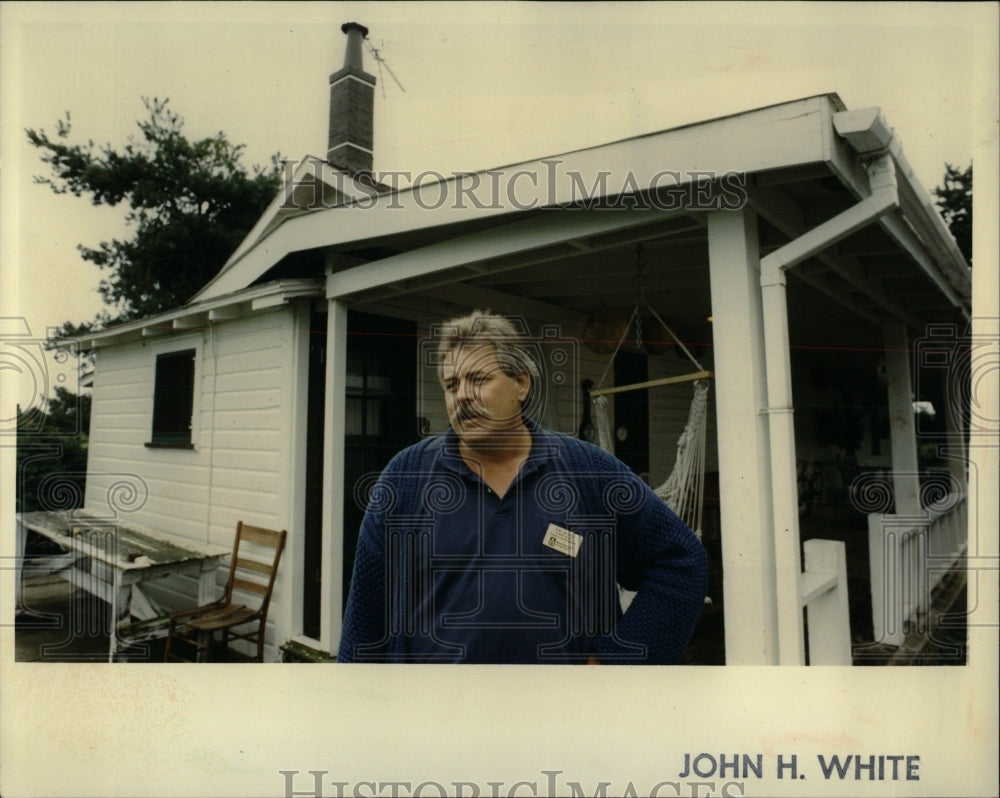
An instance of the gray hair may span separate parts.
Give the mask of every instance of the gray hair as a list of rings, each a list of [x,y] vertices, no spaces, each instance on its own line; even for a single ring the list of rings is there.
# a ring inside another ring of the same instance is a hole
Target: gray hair
[[[434,331],[439,341],[436,354],[438,379],[443,383],[443,370],[444,360],[450,352],[466,344],[492,346],[501,370],[510,377],[527,373],[531,379],[533,388],[540,375],[538,367],[524,345],[526,336],[509,320],[488,310],[475,310],[470,314],[447,321]]]

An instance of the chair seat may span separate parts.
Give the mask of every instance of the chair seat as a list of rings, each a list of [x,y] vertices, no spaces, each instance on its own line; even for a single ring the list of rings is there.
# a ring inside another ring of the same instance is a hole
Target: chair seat
[[[192,616],[184,620],[185,625],[198,631],[206,632],[215,631],[238,625],[258,617],[258,611],[242,605],[228,605],[221,607],[214,607],[207,609],[205,613]]]

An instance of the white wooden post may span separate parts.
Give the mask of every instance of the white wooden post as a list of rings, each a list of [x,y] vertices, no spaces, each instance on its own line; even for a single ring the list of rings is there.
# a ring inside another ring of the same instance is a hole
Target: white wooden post
[[[822,590],[815,597],[804,595],[809,633],[808,637],[809,659],[811,665],[850,665],[852,661],[846,563],[846,547],[843,541],[813,539],[804,542],[805,566],[805,576],[832,575],[835,580],[832,587]]]
[[[888,401],[892,463],[892,476],[896,515],[917,515],[921,513],[918,465],[908,336],[904,324],[896,322],[887,322],[883,328],[884,345],[888,382]]]
[[[321,626],[320,639],[326,652],[336,653],[342,628],[343,600],[343,522],[345,467],[344,430],[347,363],[347,307],[342,301],[328,300],[324,427],[324,460],[323,483],[321,603]]]
[[[715,387],[719,447],[720,495],[727,664],[776,664],[778,660],[777,611],[773,527],[770,497],[770,453],[766,418],[759,412],[766,404],[763,333],[756,215],[747,207],[739,211],[708,212],[709,259],[712,302]]]
[[[968,490],[966,432],[964,421],[964,409],[962,405],[966,390],[952,390],[951,381],[962,378],[960,374],[949,373],[946,384],[944,406],[947,440],[946,444],[942,449],[942,454],[947,458],[948,472],[964,493]]]
[[[283,593],[280,601],[273,602],[272,606],[281,618],[276,617],[276,623],[294,638],[304,633],[304,598],[301,579],[305,573],[305,525],[307,497],[306,473],[308,460],[310,355],[312,324],[312,303],[302,302],[295,310],[291,347],[290,384],[286,386],[284,400],[292,410],[286,422],[292,462],[287,481],[289,530],[303,530],[303,534],[289,535],[284,553],[285,573],[293,575],[292,586]]]
[[[198,595],[197,604],[200,606],[210,603],[218,597],[219,590],[217,584],[218,558],[202,559],[198,581]]]

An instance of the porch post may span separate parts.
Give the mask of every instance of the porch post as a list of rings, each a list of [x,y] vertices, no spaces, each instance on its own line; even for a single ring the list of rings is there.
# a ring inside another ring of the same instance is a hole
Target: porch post
[[[891,450],[892,481],[895,500],[895,515],[915,515],[921,512],[920,494],[910,361],[909,341],[905,325],[898,322],[886,322],[883,327],[883,335],[888,383],[888,402]]]
[[[321,598],[321,624],[320,639],[326,652],[336,653],[342,628],[343,563],[343,520],[345,472],[344,429],[347,364],[347,306],[341,301],[332,299],[328,301],[324,423],[324,451],[322,531]]]
[[[953,380],[969,379],[969,375],[960,371],[952,371],[948,375],[944,393],[944,407],[946,431],[947,436],[945,445],[939,448],[942,456],[946,458],[949,474],[962,491],[968,494],[968,456],[966,444],[967,431],[965,421],[966,416],[965,399],[965,390],[955,390],[951,384]]]
[[[720,211],[707,213],[713,332],[715,386],[719,451],[721,528],[724,580],[726,664],[774,664],[778,663],[777,606],[770,468],[770,449],[766,417],[759,412],[767,404],[759,257],[756,216],[748,207],[738,211]]]

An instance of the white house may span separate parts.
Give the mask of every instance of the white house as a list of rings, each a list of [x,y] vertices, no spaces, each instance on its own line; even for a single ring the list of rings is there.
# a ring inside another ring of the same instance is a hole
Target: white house
[[[922,535],[961,515],[965,454],[952,445],[949,499],[938,508],[922,506],[913,399],[932,400],[945,411],[955,349],[970,314],[970,271],[879,108],[848,110],[835,94],[815,96],[494,170],[390,190],[362,177],[372,169],[372,79],[361,65],[362,26],[349,24],[345,67],[331,77],[331,137],[327,159],[303,158],[285,189],[213,280],[181,308],[96,333],[85,343],[96,351],[86,509],[106,513],[124,473],[141,492],[130,507],[110,506],[137,524],[228,547],[238,520],[290,531],[269,619],[268,658],[292,639],[323,653],[335,652],[357,525],[371,476],[401,446],[444,429],[446,414],[422,346],[434,323],[481,306],[520,317],[537,339],[547,369],[539,414],[544,425],[576,434],[587,412],[582,382],[600,382],[614,349],[594,340],[595,322],[634,308],[638,295],[712,373],[705,470],[717,496],[722,589],[712,605],[724,615],[727,663],[792,663],[849,660],[849,638],[832,636],[835,653],[806,638],[802,602],[816,609],[814,628],[844,612],[843,592],[828,591],[844,561],[802,567],[797,472],[799,461],[828,460],[831,442],[823,421],[844,425],[836,410],[849,392],[857,410],[857,464],[889,472],[894,507],[873,505],[872,563],[879,558],[886,528]],[[690,386],[681,383],[617,397],[613,407],[620,455],[657,485],[669,474],[691,402]],[[652,346],[661,324],[646,314],[642,349],[626,340],[603,384],[649,381],[693,371],[676,346]],[[894,642],[909,601],[878,590],[875,611],[892,621],[874,636]],[[178,581],[160,584],[157,597],[165,606],[190,604],[194,586]],[[826,463],[826,499],[847,494]],[[953,525],[949,553],[960,551],[965,531]],[[948,431],[962,426],[951,412]]]

